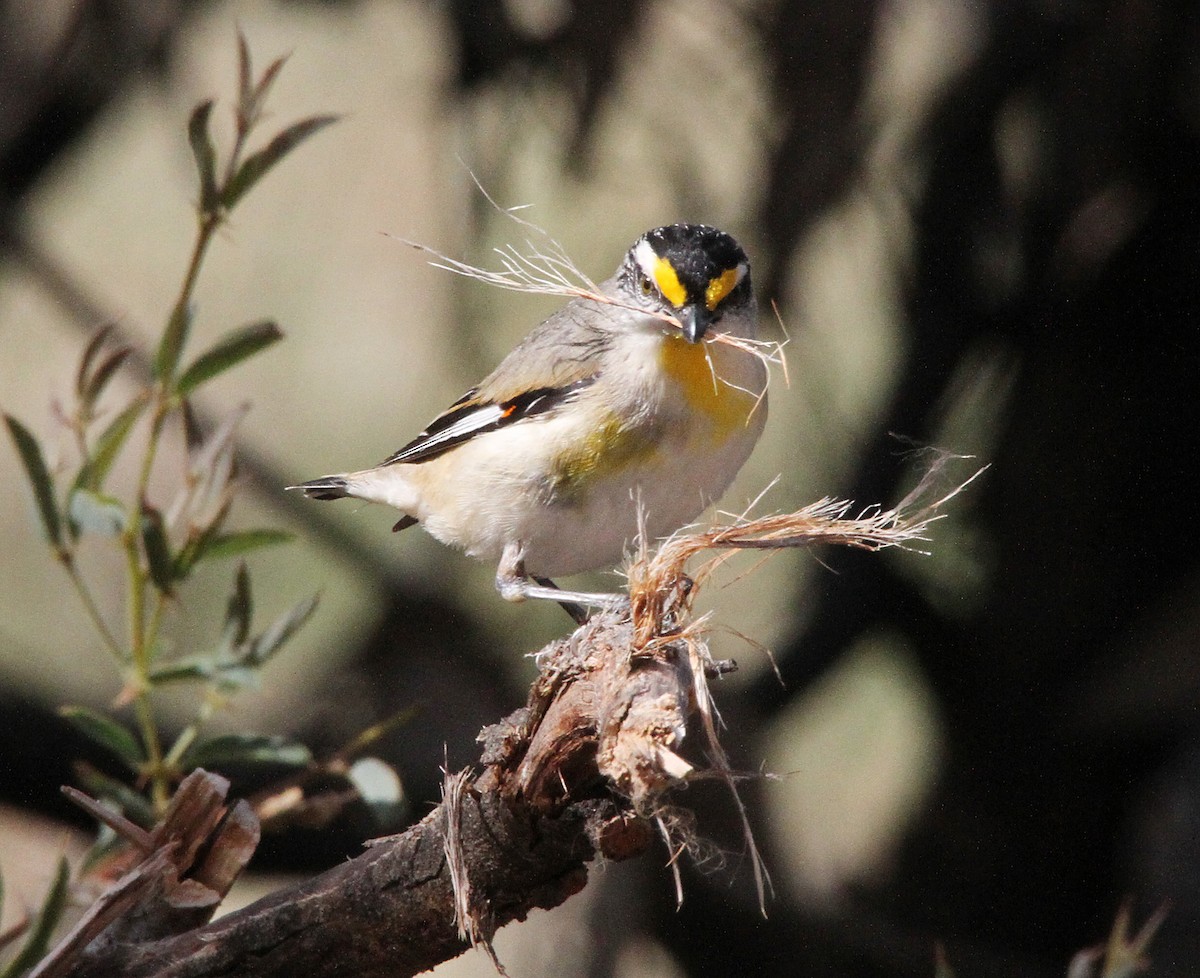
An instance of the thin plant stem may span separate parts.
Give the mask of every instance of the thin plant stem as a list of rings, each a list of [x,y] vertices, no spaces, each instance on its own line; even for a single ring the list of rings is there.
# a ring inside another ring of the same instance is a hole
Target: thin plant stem
[[[63,551],[59,555],[60,560],[92,623],[100,636],[105,647],[122,666],[128,661],[128,652],[122,649],[102,616],[90,590],[81,576],[70,552]]]
[[[156,647],[161,623],[166,604],[166,597],[162,592],[156,591],[146,631],[146,646],[152,650]]]
[[[210,718],[214,710],[214,703],[210,697],[206,697],[201,703],[192,722],[179,734],[166,756],[164,762],[169,767],[174,767],[178,765],[187,751],[198,736],[203,726]]]
[[[160,739],[154,714],[149,675],[149,656],[146,641],[145,596],[146,578],[138,553],[137,534],[126,531],[124,543],[129,593],[130,662],[133,674],[132,681],[135,714],[147,760],[146,773],[150,781],[151,799],[156,811],[161,813],[165,808],[169,795]],[[137,525],[136,516],[131,528]]]
[[[173,309],[173,317],[184,315],[190,301],[207,249],[213,238],[216,230],[223,220],[219,212],[202,212],[199,217],[199,228],[181,290]],[[170,382],[164,378],[163,384]]]
[[[172,376],[159,377],[154,390],[150,429],[136,489],[136,501],[124,536],[129,594],[130,663],[132,667],[135,712],[147,758],[147,771],[150,781],[151,797],[156,810],[161,812],[167,804],[172,765],[165,762],[152,701],[152,685],[150,674],[154,647],[164,607],[163,595],[159,594],[148,618],[146,604],[149,575],[142,562],[139,546],[142,528],[142,515],[165,421],[174,406],[171,394]],[[206,252],[221,221],[220,213],[202,211],[195,241],[185,274],[172,314],[173,318],[183,316],[190,302]]]

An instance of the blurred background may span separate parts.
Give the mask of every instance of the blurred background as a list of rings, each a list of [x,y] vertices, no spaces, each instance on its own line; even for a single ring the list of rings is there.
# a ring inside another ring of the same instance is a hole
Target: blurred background
[[[723,507],[779,511],[832,495],[890,505],[915,481],[911,445],[936,445],[992,465],[936,527],[929,554],[802,553],[731,565],[703,595],[721,625],[713,649],[742,667],[717,690],[734,764],[783,776],[744,789],[777,889],[766,920],[758,913],[732,805],[720,790],[698,786],[683,794],[714,859],[684,876],[686,901],[677,913],[664,850],[629,865],[597,867],[584,895],[501,933],[497,950],[514,975],[931,975],[937,941],[960,976],[1062,975],[1073,952],[1103,939],[1126,898],[1139,920],[1167,899],[1172,910],[1152,950],[1155,975],[1193,975],[1200,967],[1200,571],[1188,528],[1200,435],[1200,9],[1181,0],[441,0],[5,0],[0,3],[0,406],[66,451],[53,415],[89,333],[108,320],[150,349],[177,291],[194,231],[195,174],[184,125],[195,103],[215,96],[218,144],[229,145],[239,28],[260,64],[291,54],[269,102],[268,129],[327,110],[344,116],[271,172],[220,234],[198,287],[195,348],[256,317],[276,318],[287,341],[207,387],[197,405],[211,419],[252,404],[241,430],[239,524],[289,528],[298,542],[252,557],[257,602],[267,616],[320,588],[318,615],[221,724],[294,735],[326,753],[398,710],[413,712],[377,749],[400,773],[412,819],[436,800],[444,747],[451,768],[476,760],[475,733],[523,702],[533,651],[568,627],[558,608],[505,605],[482,568],[367,506],[310,504],[280,491],[289,482],[372,463],[400,446],[493,365],[557,301],[499,292],[431,268],[392,234],[480,264],[527,234],[483,198],[473,181],[550,232],[593,278],[606,277],[642,230],[683,219],[720,225],[751,253],[767,336],[788,337],[789,384],[775,375],[766,435]],[[42,541],[16,452],[0,448],[0,861],[10,893],[34,905],[77,819],[56,791],[89,749],[54,714],[61,702],[106,706],[121,685]],[[268,838],[258,861],[266,872],[311,872],[354,854],[373,827],[345,820],[325,830]],[[213,642],[233,568],[215,564],[186,596],[169,627],[181,649]],[[444,974],[493,974],[485,957],[466,955]],[[121,620],[116,583],[103,610]]]

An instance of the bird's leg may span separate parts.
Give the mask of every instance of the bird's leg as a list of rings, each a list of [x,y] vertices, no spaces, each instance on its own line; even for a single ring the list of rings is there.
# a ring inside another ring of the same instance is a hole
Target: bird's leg
[[[559,600],[559,604],[568,615],[572,618],[576,625],[582,625],[586,623],[589,617],[589,613],[584,605],[572,602]],[[542,587],[551,589],[557,593],[562,591],[550,578],[531,575],[532,580]]]
[[[629,610],[629,599],[625,594],[580,592],[561,589],[547,578],[532,578],[524,568],[524,548],[518,543],[511,543],[505,546],[496,575],[496,588],[505,600],[519,602],[528,599],[546,599],[558,602],[577,624],[582,624],[587,620],[586,607],[622,612]]]

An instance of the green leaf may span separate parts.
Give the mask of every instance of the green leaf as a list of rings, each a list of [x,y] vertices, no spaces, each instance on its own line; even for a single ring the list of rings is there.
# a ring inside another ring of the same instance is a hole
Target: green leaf
[[[180,402],[186,448],[189,456],[193,454],[203,442],[203,431],[190,401],[183,398]]]
[[[319,115],[296,122],[279,133],[262,149],[248,157],[221,191],[221,204],[230,211],[237,203],[258,181],[299,144],[318,131],[338,119],[337,115]]]
[[[243,404],[229,414],[199,448],[190,453],[188,477],[182,493],[171,505],[171,522],[188,526],[188,538],[179,561],[182,575],[186,575],[207,546],[219,534],[232,504],[233,495],[229,483],[235,468],[235,434],[237,425],[248,409],[248,405]]]
[[[222,644],[226,650],[230,650],[244,643],[249,633],[253,611],[253,604],[248,570],[245,563],[240,563],[235,574],[234,589],[227,603],[225,622],[223,627]]]
[[[112,420],[97,439],[88,459],[77,475],[72,487],[72,492],[81,489],[99,493],[114,462],[145,407],[146,401],[144,395],[140,395]]]
[[[215,559],[241,556],[249,552],[263,548],[291,542],[294,538],[293,534],[284,531],[257,529],[215,536],[197,559]]]
[[[138,741],[128,729],[110,718],[84,707],[74,706],[64,706],[59,709],[59,713],[90,740],[113,753],[125,763],[132,771],[137,772],[145,759],[144,751]]]
[[[172,594],[173,590],[175,567],[161,512],[151,506],[143,504],[141,517],[142,542],[151,579],[159,591],[166,596]]]
[[[114,498],[89,491],[85,489],[79,489],[72,493],[68,505],[68,516],[73,535],[77,536],[85,532],[102,536],[118,536],[123,532],[127,524],[127,516],[123,504]]]
[[[153,375],[156,380],[168,382],[173,378],[191,327],[193,315],[191,307],[185,303],[175,305],[160,342],[153,364]]]
[[[70,874],[65,857],[60,857],[53,882],[27,939],[20,951],[0,974],[0,978],[14,978],[25,973],[44,957],[48,949],[51,937],[61,918],[67,902]]]
[[[195,656],[176,660],[155,668],[149,674],[150,683],[156,687],[175,682],[196,681],[206,681],[212,678],[219,667],[215,665],[209,656]]]
[[[213,680],[220,691],[224,694],[230,694],[248,689],[257,690],[261,688],[261,674],[259,668],[240,665],[220,665],[215,671]]]
[[[304,767],[312,761],[311,751],[302,744],[283,737],[252,734],[228,734],[218,736],[195,744],[185,753],[182,763],[187,768],[199,767],[214,768],[230,764],[276,764],[291,767]]]
[[[199,207],[203,214],[213,214],[219,205],[219,198],[216,180],[216,153],[209,131],[209,120],[214,104],[213,100],[206,100],[197,105],[190,116],[188,126],[188,137],[198,170],[200,191]]]
[[[82,400],[88,384],[88,378],[93,364],[103,345],[115,328],[114,324],[110,323],[101,327],[93,333],[81,356],[80,362],[76,375],[76,394]]]
[[[80,402],[88,418],[96,402],[116,372],[132,352],[132,346],[121,346],[109,353],[96,367],[93,373],[88,377],[80,396]]]
[[[284,55],[271,62],[259,78],[255,85],[253,93],[254,107],[254,115],[251,120],[252,124],[257,122],[258,115],[277,76],[288,60],[288,56]]]
[[[147,830],[155,824],[157,817],[149,801],[128,785],[101,772],[89,764],[79,762],[76,766],[76,774],[83,788],[90,794],[102,801],[109,801],[123,815]]]
[[[45,462],[39,443],[29,431],[13,417],[6,414],[5,418],[10,434],[14,441],[31,484],[46,536],[51,544],[60,547],[62,540],[62,522],[55,497],[53,481]]]
[[[247,664],[260,665],[269,660],[303,625],[315,610],[320,595],[314,595],[309,598],[301,601],[277,619],[263,632],[252,640],[244,660]]]
[[[238,49],[238,110],[239,120],[245,117],[243,113],[252,103],[254,88],[251,55],[248,43],[243,32],[239,29],[237,33]]]
[[[186,396],[201,384],[207,381],[281,339],[283,335],[276,324],[270,321],[259,321],[242,327],[227,334],[214,346],[195,360],[183,373],[177,381],[175,389],[179,395]]]
[[[216,526],[209,526],[199,533],[192,534],[176,556],[174,562],[173,576],[175,580],[185,580],[190,574],[196,563],[203,558],[208,546],[219,534]]]
[[[273,82],[287,60],[286,56],[278,58],[270,64],[257,82],[254,81],[250,49],[243,34],[239,30],[238,41],[239,62],[238,66],[239,90],[237,117],[239,132],[244,136],[257,124],[263,104]]]

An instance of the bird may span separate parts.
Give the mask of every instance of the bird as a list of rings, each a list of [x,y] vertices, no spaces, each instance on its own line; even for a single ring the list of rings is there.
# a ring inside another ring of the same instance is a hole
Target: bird
[[[288,487],[320,501],[349,497],[389,505],[403,513],[395,531],[419,524],[437,540],[496,566],[495,586],[505,600],[548,599],[560,602],[578,622],[586,618],[583,608],[627,609],[628,595],[566,590],[553,579],[617,566],[639,534],[658,539],[686,526],[722,495],[755,448],[767,418],[765,358],[756,350],[757,311],[747,254],[731,235],[705,224],[678,223],[651,229],[634,241],[615,273],[588,295],[577,295],[528,334],[489,375],[440,414],[421,433],[374,467],[322,477]]]

